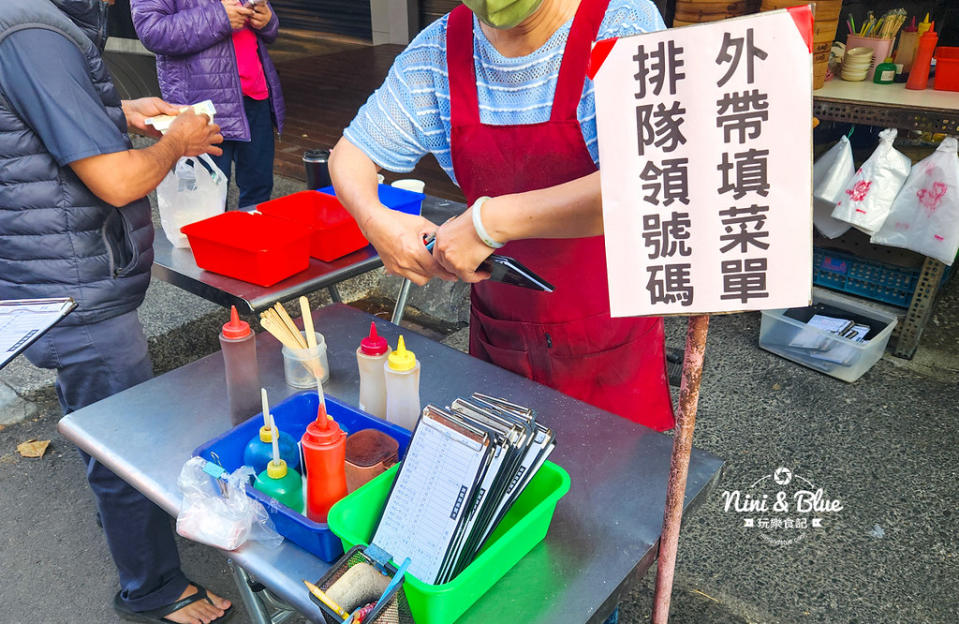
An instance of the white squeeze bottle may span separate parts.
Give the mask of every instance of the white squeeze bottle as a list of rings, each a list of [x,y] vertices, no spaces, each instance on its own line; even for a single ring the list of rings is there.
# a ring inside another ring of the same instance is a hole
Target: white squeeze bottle
[[[378,335],[375,327],[375,323],[371,321],[369,336],[363,339],[356,351],[356,355],[360,378],[359,401],[359,408],[364,411],[381,419],[386,418],[387,409],[385,372],[384,368],[389,354],[389,349],[386,339]]]
[[[397,349],[390,354],[384,367],[386,386],[386,420],[410,430],[416,426],[420,413],[419,385],[420,369],[420,364],[416,359],[414,353],[406,349],[402,334],[399,338]]]

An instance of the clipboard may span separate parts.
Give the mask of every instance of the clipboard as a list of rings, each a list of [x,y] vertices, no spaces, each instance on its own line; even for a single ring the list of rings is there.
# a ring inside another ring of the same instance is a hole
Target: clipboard
[[[394,560],[411,559],[409,573],[426,583],[435,583],[463,517],[467,513],[484,464],[489,461],[490,441],[486,433],[465,425],[440,410],[427,407],[422,414],[388,497],[387,502],[373,535],[372,542],[393,556]]]
[[[370,542],[391,554],[395,561],[410,558],[409,573],[428,584],[443,584],[453,579],[471,562],[555,446],[554,433],[537,421],[534,411],[494,397],[475,394],[469,399],[458,398],[445,409],[430,404],[425,407],[415,429],[405,458],[391,487],[386,503]]]
[[[76,308],[77,304],[71,297],[57,298],[13,300],[0,300],[0,370],[15,357],[24,351],[45,333]]]

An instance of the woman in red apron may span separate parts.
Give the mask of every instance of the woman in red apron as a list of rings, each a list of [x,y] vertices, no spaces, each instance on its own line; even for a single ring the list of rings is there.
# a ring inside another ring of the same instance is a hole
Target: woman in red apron
[[[433,275],[448,277],[443,270],[474,284],[471,297],[470,353],[598,407],[659,430],[671,428],[674,422],[665,366],[663,319],[659,318],[610,318],[598,171],[588,151],[577,116],[592,45],[610,0],[582,0],[575,14],[560,67],[549,121],[523,125],[484,125],[480,120],[473,46],[473,13],[465,6],[457,7],[449,16],[446,41],[451,113],[450,146],[455,177],[472,208],[437,230]],[[543,293],[488,281],[473,271],[494,249],[483,242],[507,244],[496,252],[515,258],[554,285],[554,293]],[[474,228],[472,212],[481,206],[479,229]],[[414,274],[431,269],[421,265],[410,270]],[[334,183],[339,178],[334,162]]]

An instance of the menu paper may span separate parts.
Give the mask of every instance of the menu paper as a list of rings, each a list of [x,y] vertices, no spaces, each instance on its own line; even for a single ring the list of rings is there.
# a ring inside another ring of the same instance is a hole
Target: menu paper
[[[809,47],[798,27],[805,14],[782,11],[634,36],[597,44],[592,63],[602,62],[595,76],[598,139],[611,312],[614,317],[673,314],[684,315],[795,307],[809,304],[812,282],[811,128],[811,63]]]
[[[0,369],[4,366],[77,306],[71,298],[54,298],[48,299],[14,300],[0,300]]]
[[[427,583],[433,583],[438,575],[462,514],[467,513],[466,503],[471,499],[476,483],[476,476],[489,447],[488,441],[479,441],[443,425],[425,414],[420,420],[372,541],[399,562],[408,557],[412,560],[407,572]]]

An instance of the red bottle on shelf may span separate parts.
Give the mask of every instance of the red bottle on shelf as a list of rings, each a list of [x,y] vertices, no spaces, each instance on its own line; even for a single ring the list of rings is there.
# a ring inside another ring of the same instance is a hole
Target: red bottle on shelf
[[[315,522],[326,523],[330,507],[347,494],[345,471],[345,445],[346,435],[335,421],[328,417],[321,397],[317,420],[309,424],[301,439],[301,444],[307,481],[306,512],[308,517]]]
[[[933,21],[929,29],[919,39],[916,53],[906,86],[907,89],[918,90],[923,90],[927,87],[931,65],[932,56],[938,41],[938,34],[934,31],[935,23]]]

